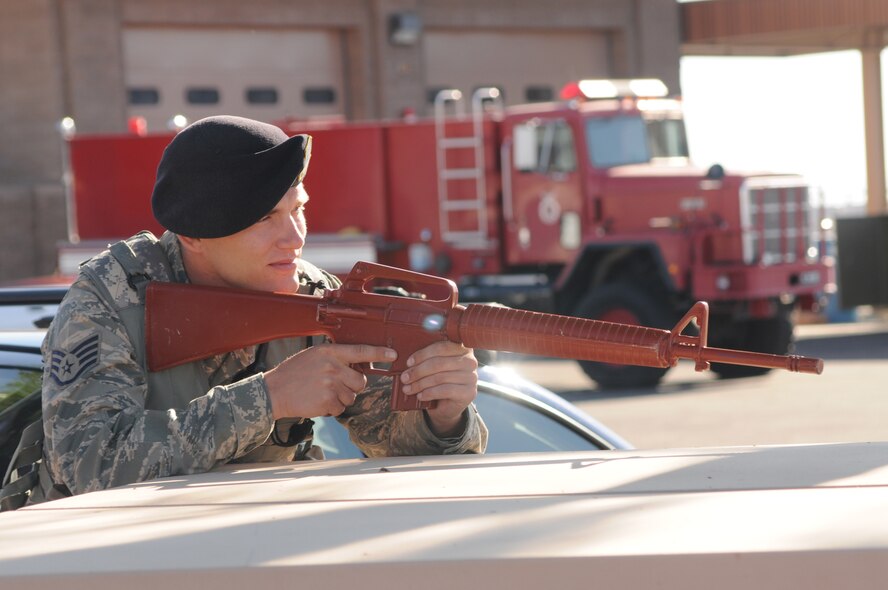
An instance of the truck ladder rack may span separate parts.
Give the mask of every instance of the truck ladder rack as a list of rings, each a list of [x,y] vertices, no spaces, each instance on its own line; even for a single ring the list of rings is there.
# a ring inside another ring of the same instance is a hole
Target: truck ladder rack
[[[502,111],[502,96],[497,88],[480,88],[472,95],[472,116],[473,122],[471,135],[447,135],[447,118],[448,106],[452,106],[456,120],[464,120],[466,116],[462,92],[455,89],[439,91],[435,99],[435,124],[440,230],[442,240],[456,247],[476,247],[488,244],[487,198],[484,153],[484,124],[485,102],[491,103],[497,111]],[[452,230],[450,215],[452,211],[473,211],[476,222],[475,230]],[[454,167],[449,164],[448,153],[453,150],[472,150],[472,167]],[[475,180],[471,198],[453,198],[452,183]]]

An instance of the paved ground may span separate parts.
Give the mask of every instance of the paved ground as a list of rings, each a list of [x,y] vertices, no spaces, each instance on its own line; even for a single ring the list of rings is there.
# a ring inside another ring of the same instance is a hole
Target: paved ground
[[[615,430],[639,448],[718,446],[761,444],[888,440],[888,318],[872,315],[858,322],[847,324],[801,325],[796,330],[797,354],[825,358],[825,371],[819,376],[774,371],[763,377],[721,381],[709,373],[696,373],[691,362],[682,360],[657,388],[614,393],[598,391],[575,362],[555,360],[508,360],[517,371],[567,398]]]

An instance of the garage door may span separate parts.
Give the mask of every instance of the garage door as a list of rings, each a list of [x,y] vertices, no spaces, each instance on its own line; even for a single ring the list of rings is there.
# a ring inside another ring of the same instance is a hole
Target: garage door
[[[150,131],[164,129],[172,116],[182,114],[190,121],[213,114],[233,114],[269,121],[290,117],[297,118],[340,115],[344,112],[343,73],[340,34],[336,31],[279,31],[167,29],[139,29],[127,29],[123,35],[125,72],[130,114],[145,117]]]
[[[556,98],[561,88],[567,81],[592,77],[610,77],[608,35],[591,31],[577,32],[513,32],[491,31],[482,32],[428,31],[424,39],[428,89],[427,98],[431,99],[436,90],[443,88],[458,88],[465,93],[484,86],[495,86],[503,90],[506,104],[516,104]]]

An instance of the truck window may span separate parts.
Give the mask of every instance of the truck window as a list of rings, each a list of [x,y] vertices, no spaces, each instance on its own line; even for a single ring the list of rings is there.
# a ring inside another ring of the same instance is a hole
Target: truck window
[[[545,174],[574,172],[577,166],[575,146],[572,129],[564,120],[543,121],[535,120],[526,124],[516,126],[514,131],[515,143],[515,152],[514,164],[517,169],[523,172],[532,172]]]
[[[563,121],[557,121],[550,125],[552,136],[552,148],[551,155],[549,159],[549,172],[571,172],[575,171],[577,166],[575,144],[574,145],[573,133],[569,125]]]
[[[679,118],[647,118],[646,123],[651,154],[652,158],[689,158],[689,153],[683,120]]]
[[[645,124],[641,116],[621,115],[607,118],[597,117],[586,119],[586,138],[592,164],[598,168],[607,168],[621,165],[643,163],[649,162],[651,158]]]

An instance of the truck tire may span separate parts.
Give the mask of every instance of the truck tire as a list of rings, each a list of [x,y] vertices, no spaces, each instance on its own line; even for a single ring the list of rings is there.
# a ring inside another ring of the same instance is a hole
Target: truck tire
[[[577,316],[592,319],[667,329],[672,329],[674,322],[674,314],[664,300],[653,295],[639,286],[627,283],[613,283],[595,287],[580,303],[576,311]],[[656,386],[669,368],[646,367],[586,361],[578,361],[585,373],[603,389],[619,389],[651,387]]]
[[[752,319],[744,321],[738,332],[739,336],[729,343],[717,343],[712,346],[717,346],[770,354],[777,354],[784,355],[790,353],[793,346],[793,325],[791,317],[791,308],[781,307],[776,317],[764,319]],[[726,379],[760,376],[767,373],[772,369],[757,367],[712,363],[711,370],[721,378]],[[710,327],[710,336],[712,335],[713,327]]]

